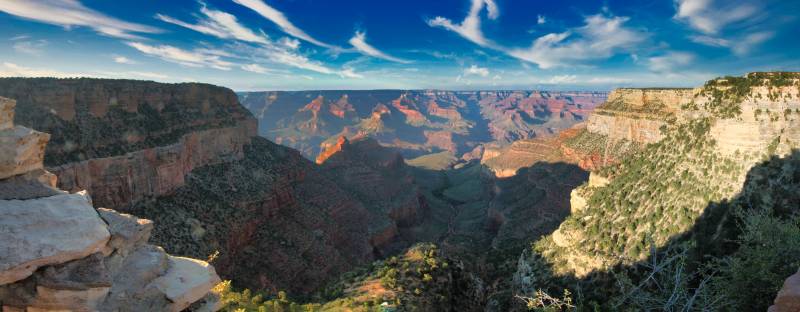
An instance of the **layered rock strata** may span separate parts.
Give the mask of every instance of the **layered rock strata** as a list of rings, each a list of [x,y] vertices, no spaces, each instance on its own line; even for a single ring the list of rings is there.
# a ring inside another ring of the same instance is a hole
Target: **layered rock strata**
[[[0,96],[18,99],[16,107],[17,123],[33,129],[52,134],[44,156],[44,166],[59,177],[59,187],[69,191],[88,190],[97,205],[124,209],[136,201],[171,193],[185,183],[185,176],[194,169],[206,165],[242,158],[244,147],[256,133],[256,121],[248,111],[238,103],[236,95],[229,89],[198,83],[168,84],[141,81],[96,79],[4,78],[0,80]],[[0,115],[8,114],[8,106],[0,102]],[[33,162],[36,157],[20,156]]]
[[[94,208],[87,192],[70,193],[56,188],[56,180],[54,175],[42,169],[42,158],[49,135],[13,124],[13,108],[15,104],[12,100],[0,98],[0,123],[7,128],[0,131],[0,162],[4,164],[0,169],[0,264],[0,307],[4,311],[180,311],[207,296],[210,289],[220,281],[213,267],[202,261],[170,256],[159,247],[147,244],[152,228],[152,222],[104,208]]]

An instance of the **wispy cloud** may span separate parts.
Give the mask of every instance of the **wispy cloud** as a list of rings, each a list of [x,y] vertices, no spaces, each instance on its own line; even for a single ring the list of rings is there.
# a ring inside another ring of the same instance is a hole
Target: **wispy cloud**
[[[765,26],[764,22],[769,10],[764,1],[745,0],[739,1],[699,0],[676,0],[676,9],[675,20],[685,23],[699,34],[690,35],[689,39],[693,42],[713,47],[729,48],[734,54],[741,56],[748,54],[754,47],[770,39],[775,35],[774,26]]]
[[[648,68],[652,71],[662,73],[676,72],[680,69],[692,63],[696,57],[694,54],[686,52],[672,51],[660,56],[650,57],[648,60]]]
[[[145,78],[163,80],[171,78],[167,75],[162,74],[153,72],[149,72],[131,71],[132,72],[128,72],[129,74]]]
[[[440,27],[454,32],[468,40],[481,46],[487,47],[494,46],[493,42],[485,37],[481,29],[481,22],[480,13],[486,8],[488,17],[493,20],[498,18],[499,14],[499,10],[494,0],[472,0],[469,12],[466,17],[462,22],[457,24],[446,18],[439,16],[433,19],[428,20],[428,24],[433,27]]]
[[[138,64],[136,62],[126,57],[122,56],[113,56],[113,59],[115,63],[132,65],[134,64]]]
[[[545,69],[591,60],[608,58],[619,52],[632,50],[647,38],[648,34],[642,31],[624,26],[630,18],[598,14],[586,17],[584,26],[576,28],[560,33],[551,33],[536,39],[531,47],[526,49],[511,49],[507,53],[514,57],[537,64],[540,68]]]
[[[258,34],[240,24],[234,15],[224,12],[207,8],[203,3],[201,10],[202,16],[196,24],[187,23],[163,14],[157,14],[156,18],[168,23],[174,24],[183,27],[202,33],[225,39],[234,39],[249,42],[263,44],[267,44],[269,40],[263,33]]]
[[[79,73],[68,73],[50,69],[32,68],[27,67],[8,62],[3,62],[0,66],[0,77],[55,77],[59,78],[80,77],[86,77],[90,75]]]
[[[160,58],[162,60],[192,67],[208,67],[223,70],[230,70],[234,64],[230,62],[222,60],[220,56],[209,53],[199,50],[188,51],[169,45],[150,45],[139,42],[126,42],[126,44],[148,55]]]
[[[704,35],[695,35],[689,36],[690,41],[697,43],[713,47],[729,48],[735,54],[740,56],[748,54],[754,47],[774,37],[775,33],[772,31],[756,31],[730,40],[722,38]]]
[[[37,56],[41,55],[44,51],[44,49],[49,43],[45,40],[21,41],[17,40],[11,47],[17,52]]]
[[[686,22],[692,28],[706,34],[716,34],[724,27],[729,24],[747,19],[757,13],[759,9],[755,2],[743,1],[726,1],[704,0],[676,0],[677,10],[675,19]]]
[[[337,48],[333,46],[315,39],[299,28],[292,24],[286,16],[281,12],[268,5],[261,0],[233,0],[233,1],[254,11],[274,23],[286,33],[292,36],[322,47],[331,48]]]
[[[169,46],[147,46],[136,42],[137,46],[130,45],[147,54],[154,55],[166,60],[189,66],[203,66],[226,70],[236,66],[245,71],[260,73],[266,73],[270,71],[260,63],[264,62],[277,64],[325,74],[334,74],[347,78],[362,78],[351,68],[336,70],[299,53],[300,42],[296,39],[284,37],[275,42],[262,32],[257,33],[242,25],[234,15],[222,11],[210,9],[204,3],[201,8],[201,16],[196,23],[189,23],[161,14],[156,15],[157,19],[222,39],[235,40],[248,44],[232,44],[226,45],[226,49],[233,52],[217,49],[196,49],[192,51],[188,51]],[[313,43],[319,43],[310,38],[303,38],[281,13],[276,11],[259,1],[250,1],[242,0],[237,2],[276,19],[279,25],[283,25],[295,32],[290,34]],[[247,60],[251,63],[237,64],[222,59],[229,59],[234,58]]]
[[[269,70],[258,64],[252,63],[254,64],[246,64],[241,66],[241,69],[247,71],[255,73],[264,74],[268,73]]]
[[[366,55],[394,62],[407,64],[412,62],[411,61],[391,56],[377,49],[366,42],[366,33],[364,32],[357,31],[353,37],[348,42],[358,51]]]
[[[138,38],[134,33],[158,33],[159,29],[149,26],[128,22],[111,17],[86,7],[76,0],[6,0],[0,2],[0,11],[23,18],[64,27],[68,29],[72,27],[79,26],[91,28],[101,34],[113,37],[129,39]]]
[[[471,65],[470,67],[465,69],[463,75],[466,76],[473,75],[477,75],[483,77],[488,77],[490,73],[488,68],[483,67],[479,67],[476,65]]]

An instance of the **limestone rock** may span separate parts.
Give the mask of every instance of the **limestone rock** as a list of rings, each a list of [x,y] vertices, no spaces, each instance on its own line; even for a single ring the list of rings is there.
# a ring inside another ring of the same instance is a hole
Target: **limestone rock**
[[[0,286],[0,301],[9,306],[24,307],[28,309],[84,311],[96,311],[106,295],[111,285],[111,281],[104,264],[102,254],[96,253],[88,257],[58,265],[48,266],[36,272],[33,277],[16,283]]]
[[[153,287],[148,287],[153,281],[166,273],[168,266],[168,260],[167,255],[162,248],[150,245],[144,245],[137,248],[124,258],[116,254],[107,259],[107,264],[112,275],[112,287],[102,306],[101,311],[134,311],[151,310],[168,305],[169,301],[163,294]],[[114,260],[122,262],[114,265]]]
[[[0,130],[11,129],[13,126],[14,110],[16,105],[16,101],[6,98],[0,97]]]
[[[188,258],[169,256],[169,268],[166,274],[153,281],[153,285],[158,289],[165,294],[168,299],[172,302],[169,306],[167,310],[176,312],[181,311],[193,303],[205,297],[209,290],[221,281],[217,275],[213,267],[204,261]]]
[[[66,192],[59,190],[55,188],[56,179],[55,175],[42,169],[38,169],[24,174],[14,176],[6,179],[0,180],[0,200],[21,199],[30,199],[51,196],[61,194],[66,194]]]
[[[122,213],[106,208],[97,208],[101,218],[108,223],[111,237],[108,243],[108,252],[116,252],[125,256],[137,246],[143,245],[148,241],[153,228],[153,222],[146,219],[141,219],[131,215]]]
[[[778,293],[774,301],[774,305],[769,308],[769,312],[781,312],[800,311],[800,270],[798,272],[786,279],[781,290]]]
[[[586,208],[587,204],[587,200],[580,193],[578,188],[574,189],[570,192],[570,205],[571,213],[575,214],[576,213]]]
[[[33,273],[38,267],[61,263],[85,257],[101,250],[109,239],[110,235],[105,225],[89,202],[86,196],[79,194],[65,194],[28,200],[0,200],[0,237],[4,237],[0,242],[0,285],[14,282],[25,278]]]
[[[20,126],[15,126],[4,130],[0,130],[0,179],[2,179],[34,170],[42,168],[45,147],[49,139],[49,135],[27,128]]]

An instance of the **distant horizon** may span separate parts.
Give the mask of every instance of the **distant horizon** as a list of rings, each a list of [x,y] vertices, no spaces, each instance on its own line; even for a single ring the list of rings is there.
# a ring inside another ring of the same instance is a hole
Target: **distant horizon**
[[[162,1],[154,3],[84,0],[0,1],[0,76],[83,76],[105,78],[134,78],[165,82],[201,81],[238,90],[374,90],[378,89],[505,90],[547,89],[552,90],[609,90],[621,87],[691,87],[718,76],[800,68],[800,42],[794,39],[800,20],[792,13],[800,11],[800,1],[758,0],[729,1],[712,0],[604,1],[574,0],[567,4],[504,0],[381,1],[253,0]]]

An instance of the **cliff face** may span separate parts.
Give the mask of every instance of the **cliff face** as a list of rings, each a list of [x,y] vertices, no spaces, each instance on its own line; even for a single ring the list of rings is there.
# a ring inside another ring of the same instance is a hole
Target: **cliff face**
[[[13,126],[13,113],[5,113],[0,116],[0,157],[0,230],[3,238],[0,242],[0,307],[4,311],[181,311],[197,301],[197,306],[213,312],[216,308],[215,296],[209,294],[209,290],[220,281],[213,267],[200,260],[170,256],[159,247],[147,244],[153,226],[152,222],[104,208],[95,209],[87,192],[71,193],[56,188],[56,176],[41,169],[48,135],[20,126]],[[13,111],[14,101],[0,97],[0,111]]]
[[[600,115],[613,110],[613,114],[600,118],[591,117],[589,122],[608,126],[587,127],[586,137],[601,136],[605,146],[588,146],[582,150],[614,151],[613,144],[635,142],[634,152],[622,153],[623,157],[592,172],[590,180],[571,193],[572,213],[552,235],[538,241],[535,248],[556,274],[573,274],[581,278],[593,271],[606,270],[616,265],[633,263],[647,256],[648,243],[658,248],[692,230],[713,203],[728,202],[742,192],[748,170],[769,157],[786,155],[798,147],[798,124],[800,108],[800,76],[795,73],[756,73],[743,77],[731,77],[709,81],[705,86],[689,90],[624,90],[612,92],[609,101],[597,108]],[[625,131],[612,131],[613,123],[626,125]],[[661,131],[658,137],[649,134],[657,122]],[[634,123],[645,119],[644,130],[635,128]]]
[[[149,82],[123,80],[22,78],[0,78],[0,95],[17,99],[17,117],[20,124],[52,134],[44,159],[45,165],[60,177],[59,187],[72,191],[85,189],[92,193],[96,204],[123,208],[131,202],[172,192],[183,184],[185,175],[200,166],[243,157],[243,147],[256,132],[256,121],[248,111],[239,105],[235,94],[228,89],[202,84],[164,84]]]
[[[260,121],[259,134],[279,143],[298,149],[309,159],[313,159],[328,146],[333,146],[340,135],[352,139],[369,136],[383,145],[398,148],[405,157],[411,158],[426,154],[448,151],[457,156],[469,152],[481,144],[496,141],[504,145],[517,140],[546,136],[584,120],[596,105],[605,100],[606,94],[601,92],[541,92],[519,91],[475,92],[378,90],[374,91],[311,91],[289,92],[251,92],[239,94],[240,100]]]
[[[616,89],[610,93],[607,101],[596,109],[595,113],[589,119],[586,129],[590,132],[607,136],[611,140],[626,140],[639,143],[650,143],[659,141],[662,137],[660,129],[665,123],[664,117],[678,111],[680,107],[692,101],[694,93],[693,89]]]

